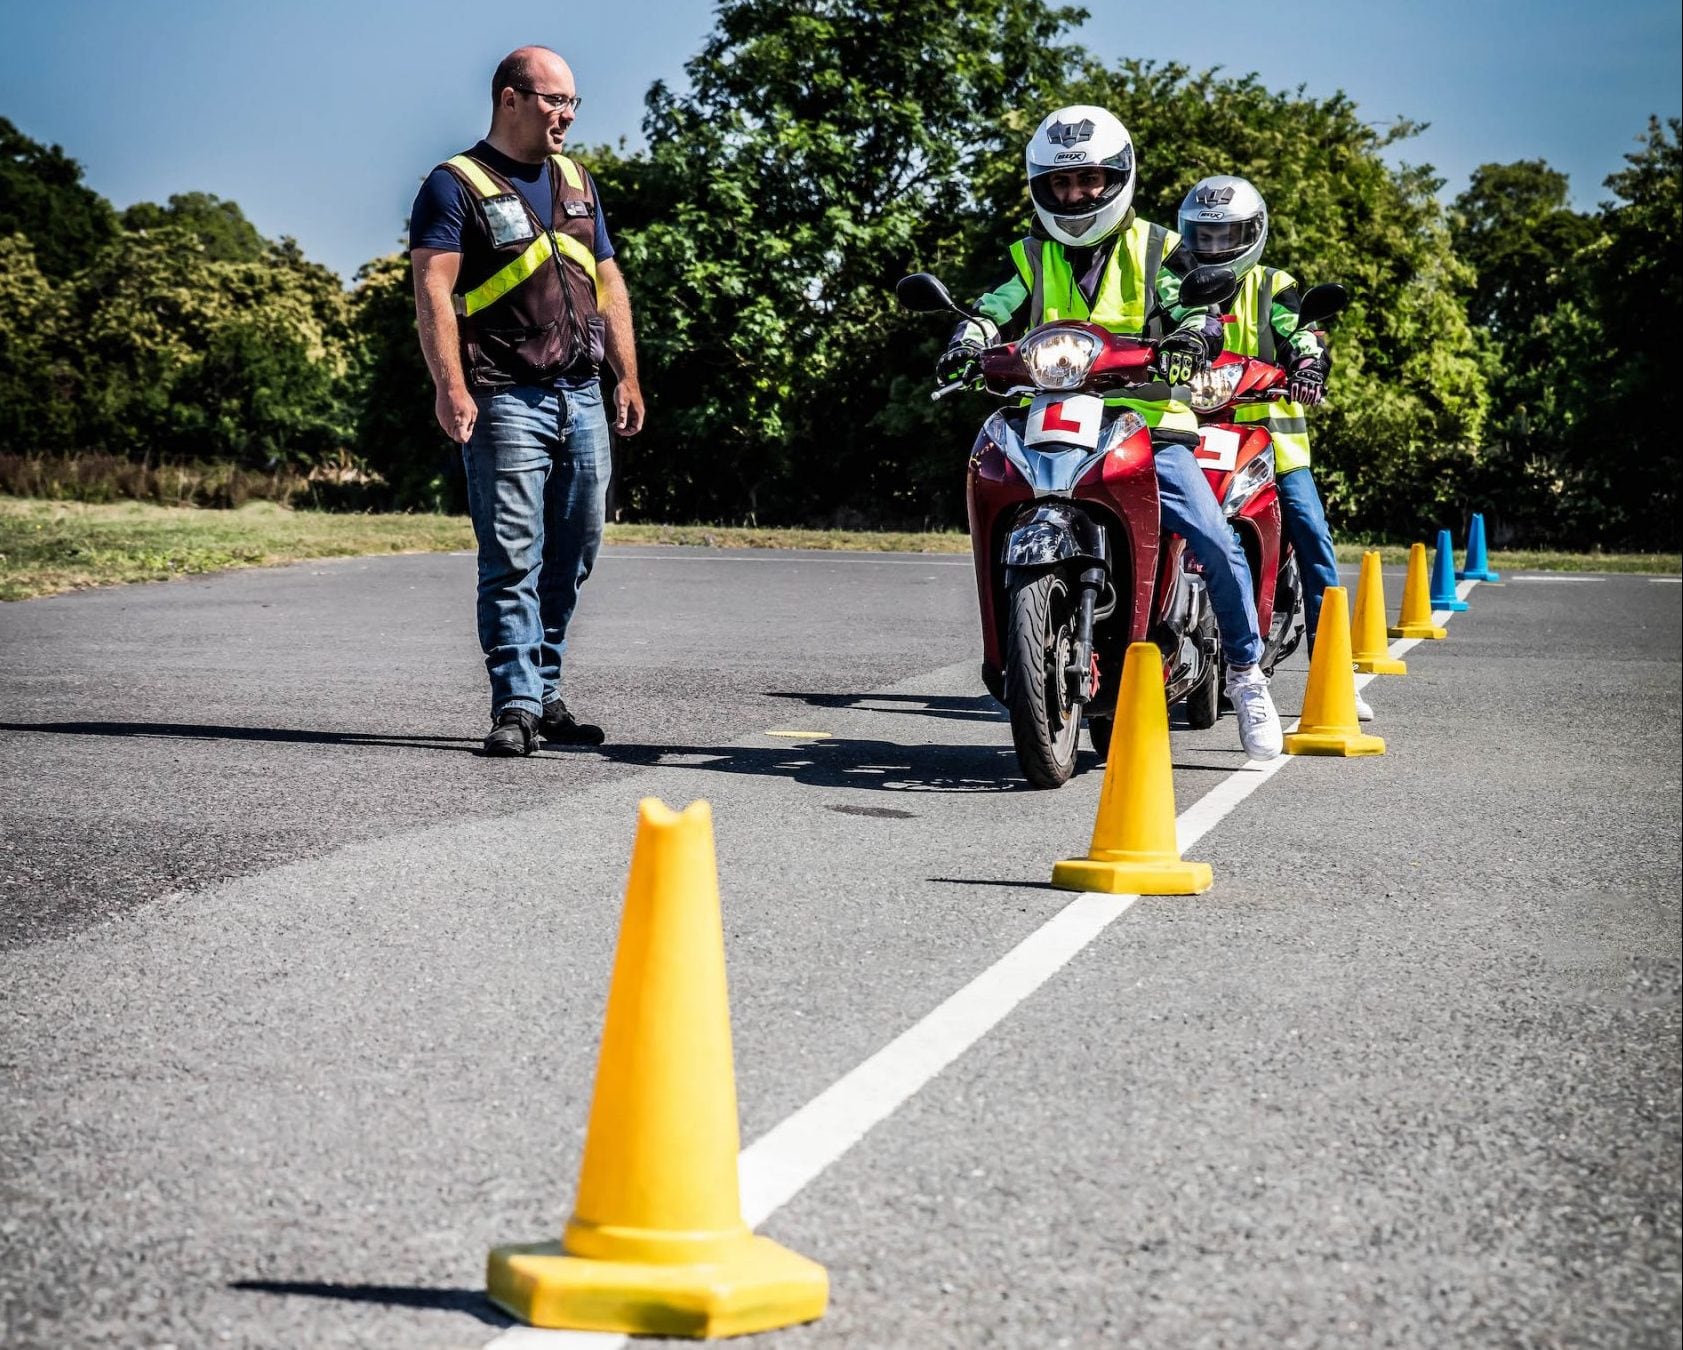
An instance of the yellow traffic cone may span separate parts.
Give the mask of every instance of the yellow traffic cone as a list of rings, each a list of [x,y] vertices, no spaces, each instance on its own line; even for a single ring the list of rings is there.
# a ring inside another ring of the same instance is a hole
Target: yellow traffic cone
[[[1284,751],[1296,755],[1358,756],[1384,754],[1384,739],[1360,732],[1356,708],[1356,694],[1350,647],[1347,594],[1344,587],[1329,587],[1325,591],[1315,649],[1312,653],[1306,694],[1298,731],[1284,736]]]
[[[1393,638],[1442,639],[1447,637],[1447,630],[1432,623],[1425,544],[1416,541],[1411,547],[1402,603],[1398,624],[1388,629],[1388,635]]]
[[[1386,610],[1379,552],[1368,551],[1363,554],[1352,626],[1353,661],[1355,670],[1366,673],[1402,675],[1406,673],[1406,662],[1390,656],[1387,643]]]
[[[1126,654],[1097,816],[1088,857],[1057,862],[1051,882],[1062,889],[1132,894],[1197,894],[1213,885],[1209,864],[1182,861],[1178,847],[1168,719],[1160,649],[1152,642],[1131,643]]]
[[[560,1242],[498,1247],[489,1256],[487,1278],[489,1297],[521,1321],[542,1327],[708,1338],[762,1331],[817,1319],[827,1309],[826,1269],[750,1231],[742,1218],[737,1166],[739,1139],[723,940],[710,807],[702,800],[678,814],[651,797],[641,803],[575,1208]]]

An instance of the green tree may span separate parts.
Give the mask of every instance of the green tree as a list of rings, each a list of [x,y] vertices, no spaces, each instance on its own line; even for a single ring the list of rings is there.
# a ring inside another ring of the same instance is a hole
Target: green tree
[[[405,252],[376,259],[360,269],[351,302],[358,363],[355,449],[359,459],[387,483],[387,504],[406,509],[459,512],[466,509],[465,484],[457,449],[446,439],[433,416],[434,392],[418,341],[409,254]]]
[[[121,222],[126,230],[144,232],[173,227],[194,235],[203,247],[205,257],[215,261],[236,262],[254,262],[263,258],[270,246],[246,217],[238,204],[203,192],[171,195],[167,207],[150,202],[135,203],[122,213]]]
[[[1458,229],[1472,241],[1489,241],[1515,229],[1542,237],[1551,211],[1562,251],[1544,256],[1525,243],[1507,251],[1490,271],[1513,267],[1495,294],[1532,297],[1529,315],[1518,304],[1493,330],[1500,362],[1495,386],[1499,410],[1483,472],[1469,491],[1469,504],[1483,507],[1501,532],[1528,542],[1584,546],[1676,548],[1680,466],[1674,438],[1655,429],[1676,426],[1679,412],[1663,327],[1681,299],[1675,260],[1683,240],[1677,121],[1651,120],[1638,151],[1605,184],[1622,200],[1606,202],[1597,216],[1566,225],[1553,187],[1565,181],[1537,163],[1484,167],[1474,181],[1549,187],[1527,197],[1519,192],[1470,191],[1457,200]],[[1536,278],[1521,275],[1526,258],[1538,269]]]
[[[1594,218],[1569,209],[1569,179],[1540,159],[1506,164],[1483,164],[1472,173],[1469,187],[1456,198],[1450,213],[1452,240],[1458,256],[1472,268],[1478,279],[1467,309],[1474,324],[1489,329],[1499,340],[1524,333],[1536,316],[1555,307],[1570,284],[1567,274],[1580,251],[1599,235]]]
[[[591,156],[640,305],[640,346],[651,397],[651,425],[625,454],[624,499],[636,513],[668,517],[806,518],[841,505],[864,505],[880,519],[923,511],[922,492],[888,453],[872,421],[882,409],[886,376],[879,352],[926,339],[886,302],[892,282],[916,259],[955,253],[970,164],[990,125],[1057,77],[1069,52],[1057,40],[1084,13],[1027,0],[917,0],[887,8],[861,0],[724,0],[715,32],[687,67],[691,89],[680,96],[657,84],[648,99],[649,154],[632,165],[610,153]],[[949,474],[959,450],[939,448]]]
[[[17,232],[29,239],[42,274],[60,279],[87,265],[93,253],[111,238],[117,225],[110,204],[82,183],[82,167],[57,145],[45,146],[23,135],[11,121],[0,116],[0,238]]]

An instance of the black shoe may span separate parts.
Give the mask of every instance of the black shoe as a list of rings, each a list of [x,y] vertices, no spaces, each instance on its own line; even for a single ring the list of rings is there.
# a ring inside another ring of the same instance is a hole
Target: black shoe
[[[519,708],[507,708],[498,714],[492,730],[486,737],[483,744],[484,753],[491,756],[512,757],[529,755],[538,743],[537,718],[529,712]]]
[[[603,730],[598,726],[576,722],[563,700],[558,697],[544,705],[542,717],[537,724],[538,730],[544,740],[557,743],[592,746],[602,745],[605,738]]]

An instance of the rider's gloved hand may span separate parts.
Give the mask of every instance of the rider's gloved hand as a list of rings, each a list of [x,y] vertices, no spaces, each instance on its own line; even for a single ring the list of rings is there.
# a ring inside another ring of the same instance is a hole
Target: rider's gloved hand
[[[1208,361],[1207,349],[1201,337],[1191,332],[1177,332],[1168,335],[1159,342],[1157,348],[1157,365],[1162,378],[1171,385],[1187,385],[1200,366]]]
[[[937,359],[935,369],[937,378],[944,383],[970,383],[979,373],[979,359],[982,347],[974,342],[959,342],[947,348]]]
[[[1290,400],[1306,406],[1317,406],[1324,400],[1327,371],[1324,360],[1320,357],[1302,357],[1295,363],[1288,376],[1288,391]]]

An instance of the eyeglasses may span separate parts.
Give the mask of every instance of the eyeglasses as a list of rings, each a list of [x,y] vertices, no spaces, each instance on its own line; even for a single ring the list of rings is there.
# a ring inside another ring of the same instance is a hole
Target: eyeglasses
[[[582,97],[555,93],[546,93],[520,86],[510,86],[520,93],[535,97],[551,110],[564,111],[576,111],[582,103]]]

